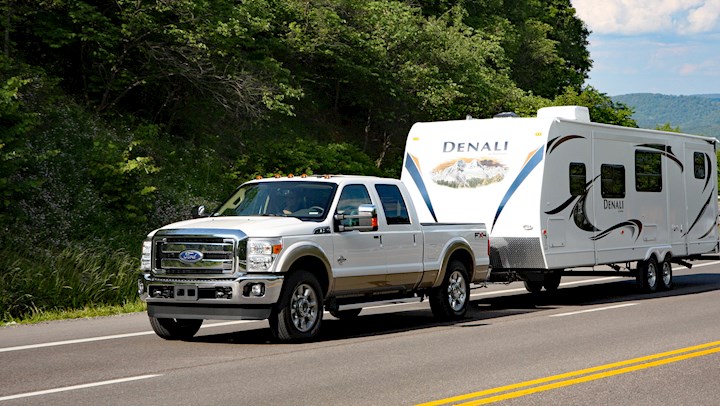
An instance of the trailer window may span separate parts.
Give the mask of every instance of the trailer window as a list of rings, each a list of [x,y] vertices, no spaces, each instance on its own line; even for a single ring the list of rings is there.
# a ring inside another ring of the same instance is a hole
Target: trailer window
[[[705,155],[700,152],[694,152],[694,175],[696,179],[705,179],[706,174],[706,170]]]
[[[379,184],[375,186],[381,201],[388,225],[406,224],[410,224],[410,220],[405,202],[398,187],[394,185]]]
[[[569,168],[569,178],[570,192],[571,196],[579,196],[585,194],[586,180],[586,168],[585,164],[581,163],[572,163],[571,161]]]
[[[662,191],[662,166],[661,153],[657,152],[641,151],[635,151],[635,182],[636,190],[640,192],[658,192]]]
[[[620,165],[603,164],[601,167],[601,194],[603,198],[625,198],[625,171],[624,166]]]

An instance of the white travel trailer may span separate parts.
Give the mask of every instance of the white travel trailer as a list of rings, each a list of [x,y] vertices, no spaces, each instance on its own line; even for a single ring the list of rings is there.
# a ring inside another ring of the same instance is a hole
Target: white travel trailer
[[[704,253],[718,252],[716,138],[592,123],[586,107],[562,106],[540,109],[536,118],[511,117],[420,123],[415,124],[409,133],[401,177],[417,204],[421,222],[485,222],[490,231],[492,278],[509,280],[520,278],[530,292],[557,289],[562,274],[604,274],[634,276],[644,291],[672,288],[672,262],[690,267],[689,261]]]

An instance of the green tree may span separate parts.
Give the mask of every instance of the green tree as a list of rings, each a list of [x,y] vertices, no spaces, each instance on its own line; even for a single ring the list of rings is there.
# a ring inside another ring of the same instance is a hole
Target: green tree
[[[655,128],[656,130],[663,131],[680,133],[682,132],[679,126],[674,127],[668,122],[669,123],[665,123],[662,125],[657,125]]]
[[[575,105],[588,107],[592,121],[596,122],[638,128],[637,123],[632,119],[633,109],[622,103],[615,102],[606,94],[600,92],[591,86],[587,86],[579,93],[571,88],[567,88],[564,94],[557,97],[553,100],[553,105]]]

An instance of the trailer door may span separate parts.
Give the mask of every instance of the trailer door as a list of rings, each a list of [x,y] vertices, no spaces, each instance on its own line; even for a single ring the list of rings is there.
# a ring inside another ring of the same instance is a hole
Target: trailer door
[[[714,161],[714,149],[707,143],[688,141],[685,145],[685,174],[684,179],[686,202],[686,222],[683,228],[683,236],[687,245],[687,255],[709,252],[717,242],[717,233],[716,220],[718,212],[716,186],[717,182]]]
[[[683,153],[673,161],[668,161],[666,173],[668,180],[667,184],[668,192],[668,222],[670,229],[670,240],[673,255],[677,257],[687,255],[687,246],[686,231],[688,228],[688,200],[695,198],[688,194],[688,176],[692,177],[692,161],[693,153],[686,150],[685,142],[678,142],[671,145],[674,147],[680,147]]]
[[[651,245],[657,245],[662,237],[662,230],[667,221],[666,214],[666,199],[662,192],[662,177],[653,180],[651,175],[657,173],[661,152],[653,148],[637,148],[647,143],[645,139],[617,133],[594,133],[593,158],[593,168],[596,177],[592,195],[595,206],[595,217],[593,223],[597,263],[602,264],[636,260],[641,251],[636,248]],[[638,175],[645,176],[641,181],[647,183],[638,188]]]

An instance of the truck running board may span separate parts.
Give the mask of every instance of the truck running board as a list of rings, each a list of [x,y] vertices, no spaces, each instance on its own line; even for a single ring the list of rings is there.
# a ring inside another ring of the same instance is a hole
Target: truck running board
[[[347,304],[338,306],[338,310],[346,310],[355,309],[373,306],[390,305],[396,304],[413,303],[418,303],[423,301],[425,297],[412,297],[410,298],[403,298],[383,300],[377,301],[357,303]]]

